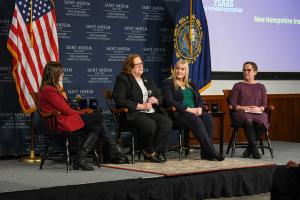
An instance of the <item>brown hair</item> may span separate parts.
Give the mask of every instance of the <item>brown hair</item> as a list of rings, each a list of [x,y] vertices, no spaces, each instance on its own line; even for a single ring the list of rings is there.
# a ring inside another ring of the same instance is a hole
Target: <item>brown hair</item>
[[[131,74],[131,72],[134,66],[133,60],[138,57],[142,60],[143,64],[144,63],[142,57],[139,55],[134,53],[132,54],[131,54],[124,60],[121,72],[127,74]]]
[[[54,87],[58,89],[60,88],[59,83],[59,79],[60,77],[63,73],[63,66],[61,63],[57,62],[49,61],[46,65],[43,72],[43,76],[41,84],[41,88],[42,90],[45,85],[49,85]]]
[[[252,65],[251,66],[254,71],[258,71],[258,68],[256,63],[252,61],[248,61],[244,63],[243,66],[243,70],[245,66],[245,65],[250,64],[248,65]]]

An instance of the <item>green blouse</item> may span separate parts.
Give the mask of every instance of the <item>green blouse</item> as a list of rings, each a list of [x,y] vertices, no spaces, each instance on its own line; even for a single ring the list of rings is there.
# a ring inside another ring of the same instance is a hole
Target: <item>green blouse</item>
[[[181,89],[181,91],[183,95],[183,105],[187,107],[193,108],[195,107],[194,96],[191,88],[185,87],[185,89]]]

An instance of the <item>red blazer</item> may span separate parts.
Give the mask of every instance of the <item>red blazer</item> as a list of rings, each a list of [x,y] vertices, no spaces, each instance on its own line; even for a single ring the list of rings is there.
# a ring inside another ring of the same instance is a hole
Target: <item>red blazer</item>
[[[58,130],[63,131],[74,131],[79,129],[83,127],[84,123],[81,117],[80,116],[81,113],[77,111],[72,109],[66,101],[64,97],[60,94],[56,88],[51,86],[46,85],[40,92],[39,97],[39,102],[42,112],[47,112],[58,111],[62,114],[57,117],[58,125]]]

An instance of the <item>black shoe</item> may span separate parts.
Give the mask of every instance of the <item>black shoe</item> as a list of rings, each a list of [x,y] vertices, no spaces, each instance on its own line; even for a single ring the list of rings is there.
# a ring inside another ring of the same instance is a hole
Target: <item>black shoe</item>
[[[159,159],[160,159],[164,162],[168,161],[167,160],[167,158],[165,154],[166,153],[157,153],[157,157],[159,157]]]
[[[81,169],[85,171],[91,171],[95,169],[92,166],[88,165],[86,161],[84,160],[86,159],[81,158],[77,159],[79,158],[76,156],[75,157],[73,160],[73,170],[77,170]]]
[[[225,156],[223,154],[219,154],[219,152],[216,158],[217,161],[221,161],[225,160]]]
[[[207,160],[208,156],[203,152],[205,151],[201,151],[200,155],[201,157],[201,159]]]
[[[222,161],[226,158],[225,157],[223,154],[219,154],[219,152],[216,156],[212,157],[201,157],[202,159],[210,161]]]
[[[246,149],[243,153],[242,156],[244,158],[250,158],[251,154],[250,150],[247,148]]]
[[[261,159],[261,155],[258,153],[259,154],[255,153],[257,154],[252,154],[252,157],[255,159]]]
[[[255,159],[261,159],[261,156],[256,146],[254,148],[253,146],[252,153],[252,157]]]
[[[144,155],[144,161],[149,162],[159,163],[163,163],[164,161],[156,154],[153,156],[147,156],[145,153]]]
[[[261,159],[261,156],[258,150],[256,142],[251,142],[253,143],[249,143],[249,145],[251,152],[253,158],[256,159]]]

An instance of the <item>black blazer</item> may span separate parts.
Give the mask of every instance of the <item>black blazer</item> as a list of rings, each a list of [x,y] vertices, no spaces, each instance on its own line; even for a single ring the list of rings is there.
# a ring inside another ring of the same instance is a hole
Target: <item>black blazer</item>
[[[176,112],[172,113],[171,117],[175,117],[180,113],[184,112],[187,108],[187,107],[183,105],[183,95],[180,88],[176,89],[172,79],[168,78],[169,79],[164,80],[162,84],[162,92],[164,99],[164,104],[166,107],[170,107],[173,106],[176,108]],[[192,91],[194,96],[194,99],[195,107],[202,107],[203,105],[203,101],[201,96],[196,86],[193,82],[189,82],[190,86],[192,87]]]
[[[127,120],[131,120],[135,119],[140,112],[140,111],[136,110],[137,105],[138,103],[142,104],[143,102],[143,96],[142,91],[140,87],[134,77],[130,74],[128,75],[124,73],[121,73],[121,74],[117,76],[115,85],[113,91],[113,98],[117,108],[125,107],[128,108],[129,112],[125,116]],[[163,104],[163,98],[160,90],[150,78],[143,74],[142,75],[142,79],[144,84],[147,89],[152,91],[151,97],[152,96],[156,97],[159,101],[159,105],[157,105],[153,105],[154,109],[159,112],[166,114],[166,112],[160,106],[158,106]]]

